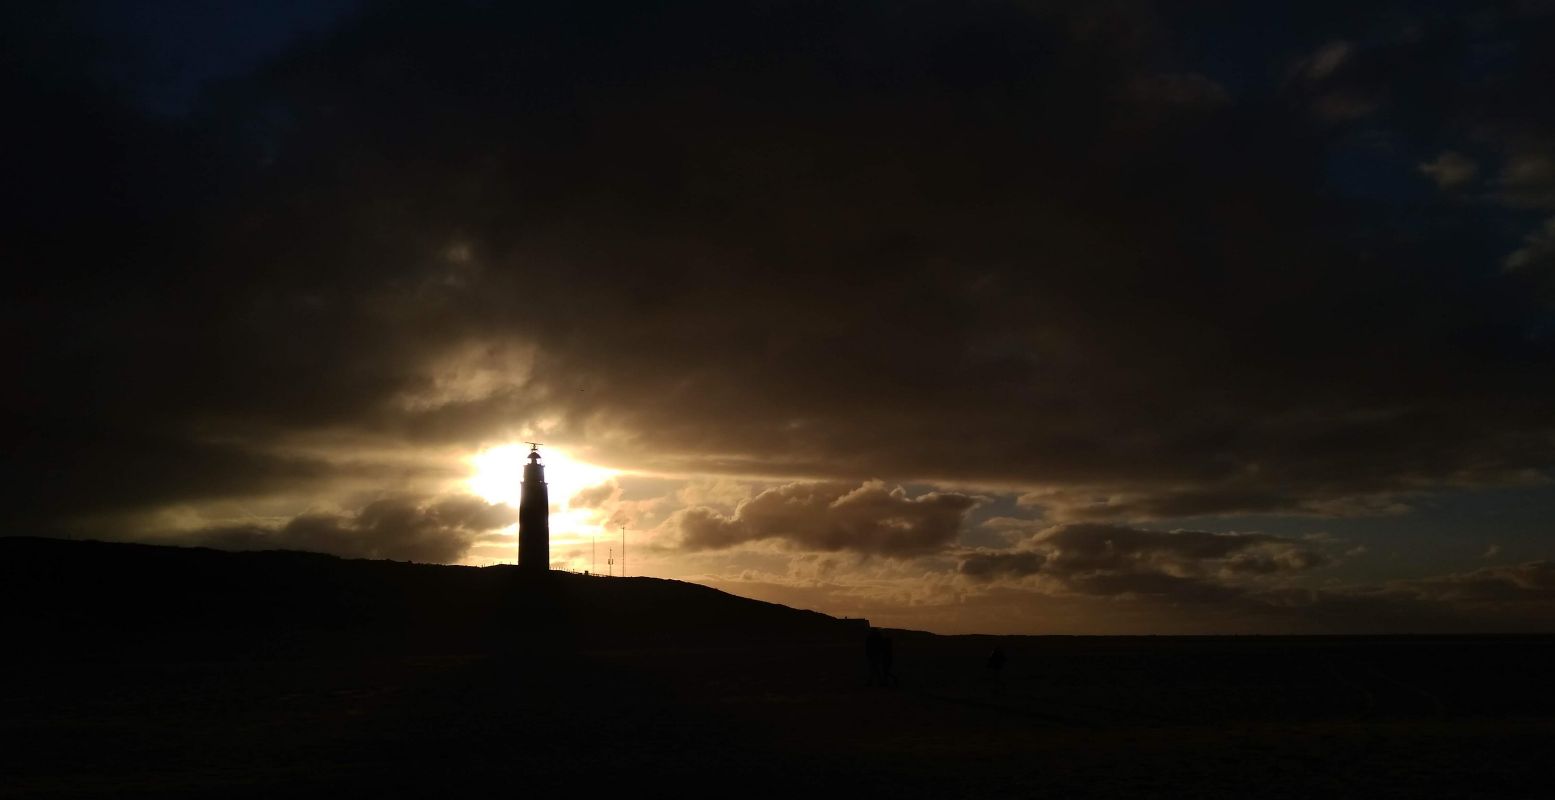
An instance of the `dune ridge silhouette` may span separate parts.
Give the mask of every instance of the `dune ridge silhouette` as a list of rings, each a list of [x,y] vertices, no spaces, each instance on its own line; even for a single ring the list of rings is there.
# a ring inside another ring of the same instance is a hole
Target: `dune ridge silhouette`
[[[17,537],[0,539],[0,618],[14,635],[56,652],[168,650],[226,654],[344,649],[410,652],[489,652],[543,642],[549,647],[631,647],[778,641],[834,642],[862,637],[866,623],[734,596],[702,585],[654,578],[594,578],[559,571],[526,575],[514,566],[470,567],[353,559],[295,551],[236,552],[141,544]]]
[[[1269,637],[946,636],[890,629],[893,663],[871,681],[867,623],[745,599],[684,582],[346,559],[300,552],[233,552],[118,543],[0,538],[0,624],[10,646],[0,664],[0,716],[9,739],[0,760],[0,795],[22,797],[491,797],[522,787],[543,796],[588,788],[661,794],[768,796],[1006,797],[1438,797],[1511,796],[1534,781],[1555,730],[1555,694],[1547,678],[1555,659],[1555,636]]]

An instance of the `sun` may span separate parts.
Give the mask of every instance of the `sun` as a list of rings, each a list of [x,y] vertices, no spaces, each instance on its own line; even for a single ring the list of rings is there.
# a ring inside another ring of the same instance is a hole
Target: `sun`
[[[475,472],[468,480],[469,490],[490,503],[503,502],[517,508],[521,497],[521,484],[529,450],[526,444],[514,444],[489,448],[478,453],[469,460]],[[541,449],[541,463],[545,465],[546,480],[551,504],[565,509],[568,503],[578,492],[604,483],[621,473],[615,470],[575,460],[560,449],[548,446]]]
[[[605,483],[621,475],[620,471],[576,460],[559,448],[543,445],[540,450],[545,471],[550,507],[549,522],[553,559],[569,548],[587,544],[592,536],[600,533],[607,520],[606,512],[597,508],[571,508],[569,503],[579,492]],[[466,480],[467,490],[490,503],[505,503],[516,509],[520,504],[523,473],[529,451],[526,444],[509,444],[481,450],[468,460],[473,473]],[[516,525],[506,532],[516,537]]]

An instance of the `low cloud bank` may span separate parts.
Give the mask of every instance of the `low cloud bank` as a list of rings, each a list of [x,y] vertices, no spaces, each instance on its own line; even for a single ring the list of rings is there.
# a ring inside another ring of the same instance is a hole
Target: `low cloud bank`
[[[371,502],[353,514],[311,512],[299,515],[279,526],[245,525],[213,527],[180,537],[182,542],[232,550],[255,550],[278,549],[321,552],[351,558],[387,559],[447,564],[461,559],[479,536],[516,522],[518,511],[504,504],[492,504],[471,495],[453,495],[432,499],[410,496],[392,496]]]
[[[820,551],[846,550],[889,556],[906,556],[933,552],[947,546],[959,536],[967,514],[978,502],[973,496],[951,492],[930,492],[913,498],[901,487],[889,488],[882,482],[867,482],[859,486],[831,482],[796,482],[761,492],[739,504],[731,516],[702,505],[680,510],[671,521],[680,547],[689,550],[717,550],[757,541],[776,540],[793,549]]]

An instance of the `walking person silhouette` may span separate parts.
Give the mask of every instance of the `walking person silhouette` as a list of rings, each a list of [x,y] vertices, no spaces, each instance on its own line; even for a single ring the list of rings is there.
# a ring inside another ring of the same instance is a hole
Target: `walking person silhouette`
[[[1002,689],[1002,671],[1006,662],[1006,656],[1001,646],[996,646],[985,661],[986,678],[991,694],[998,695]]]

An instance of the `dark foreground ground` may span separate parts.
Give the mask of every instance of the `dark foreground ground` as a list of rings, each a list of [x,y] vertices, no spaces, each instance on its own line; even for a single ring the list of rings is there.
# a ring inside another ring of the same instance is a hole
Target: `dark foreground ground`
[[[995,639],[893,632],[899,683],[893,689],[868,686],[861,636],[841,624],[828,635],[777,626],[768,641],[748,626],[735,634],[713,614],[705,636],[618,636],[616,642],[522,631],[525,641],[361,639],[349,628],[298,640],[270,649],[259,636],[242,647],[188,647],[199,632],[166,625],[141,638],[77,623],[61,636],[41,638],[32,624],[0,674],[0,796],[21,797],[551,796],[613,790],[651,797],[676,795],[913,797],[1546,797],[1555,749],[1555,638],[1003,638],[1009,664],[996,682],[983,667]],[[71,638],[99,634],[112,646],[93,648]],[[33,620],[58,615],[35,606]]]

